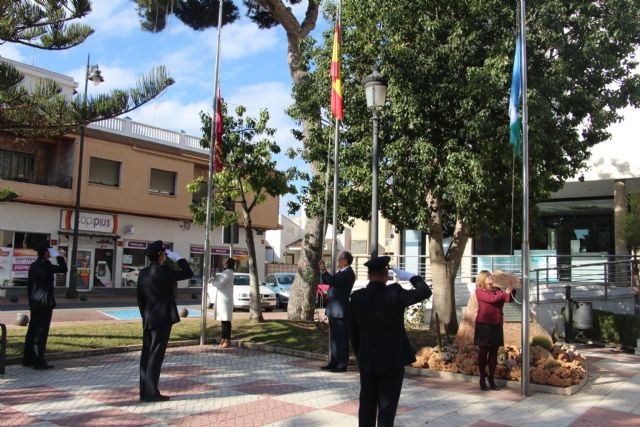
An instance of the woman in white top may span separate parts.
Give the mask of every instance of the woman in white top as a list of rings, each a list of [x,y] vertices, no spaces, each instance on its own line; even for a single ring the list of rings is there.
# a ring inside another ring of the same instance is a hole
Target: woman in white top
[[[229,257],[224,264],[225,269],[215,278],[213,285],[217,290],[215,300],[215,320],[221,321],[222,339],[219,345],[220,348],[226,348],[230,346],[231,327],[231,323],[233,312],[233,277],[235,265],[235,260]]]

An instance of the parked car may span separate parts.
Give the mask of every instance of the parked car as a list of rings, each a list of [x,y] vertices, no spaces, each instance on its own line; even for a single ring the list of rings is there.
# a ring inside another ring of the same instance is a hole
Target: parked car
[[[276,273],[266,277],[265,281],[265,285],[274,291],[276,295],[277,303],[276,308],[286,308],[288,304],[292,284],[295,277],[295,273]]]
[[[287,272],[289,273],[275,273],[268,276],[265,280],[265,284],[273,290],[276,294],[278,308],[284,308],[288,305],[288,301],[290,297],[291,287],[295,277],[295,273]],[[320,283],[317,288],[316,299],[316,305],[320,307],[325,307],[327,303],[329,285]]]
[[[250,303],[250,275],[246,273],[234,273],[234,278],[233,301],[234,309],[249,309]],[[276,306],[277,302],[275,292],[265,285],[259,285],[260,297],[260,306],[266,311],[272,311]],[[210,280],[210,281],[207,287],[208,308],[212,308],[215,301],[215,297],[216,289],[213,285],[214,278]]]

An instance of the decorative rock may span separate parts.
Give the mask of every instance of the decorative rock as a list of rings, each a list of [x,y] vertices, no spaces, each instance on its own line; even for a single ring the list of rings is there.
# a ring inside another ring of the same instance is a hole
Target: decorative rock
[[[184,318],[188,317],[189,312],[187,308],[186,307],[182,307],[179,312],[180,317]]]
[[[27,326],[29,322],[29,318],[26,314],[20,313],[18,313],[15,322],[15,324],[19,326]]]

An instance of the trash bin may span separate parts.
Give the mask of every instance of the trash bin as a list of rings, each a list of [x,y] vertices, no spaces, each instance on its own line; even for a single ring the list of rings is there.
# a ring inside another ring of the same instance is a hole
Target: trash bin
[[[573,328],[579,330],[587,330],[592,329],[593,325],[592,301],[572,301],[573,317]]]

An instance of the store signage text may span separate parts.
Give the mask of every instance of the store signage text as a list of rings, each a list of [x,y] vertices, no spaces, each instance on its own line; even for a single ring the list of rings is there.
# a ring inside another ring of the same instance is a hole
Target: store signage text
[[[117,233],[118,221],[118,216],[114,215],[102,214],[90,212],[85,212],[81,211],[79,219],[79,230],[106,233]],[[67,230],[72,230],[74,226],[75,212],[71,210],[62,210],[61,221],[61,228]]]

